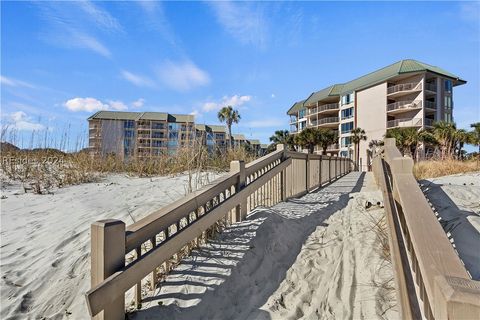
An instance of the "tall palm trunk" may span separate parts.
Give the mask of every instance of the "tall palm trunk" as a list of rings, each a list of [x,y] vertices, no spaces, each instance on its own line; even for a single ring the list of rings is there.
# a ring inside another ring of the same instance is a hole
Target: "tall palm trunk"
[[[231,126],[232,124],[228,122],[227,121],[227,126],[229,134],[229,140],[228,138],[229,146],[230,151],[232,148],[232,139]]]

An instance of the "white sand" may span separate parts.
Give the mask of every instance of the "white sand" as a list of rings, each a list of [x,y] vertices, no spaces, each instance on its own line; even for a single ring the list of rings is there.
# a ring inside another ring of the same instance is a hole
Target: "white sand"
[[[425,194],[438,212],[443,227],[464,263],[466,268],[470,273],[473,279],[480,280],[480,172],[454,175],[420,181]]]
[[[151,212],[185,195],[188,176],[145,178],[130,178],[126,176],[117,175],[108,177],[105,181],[68,187],[56,190],[50,195],[24,194],[19,183],[7,184],[2,182],[1,219],[1,299],[0,319],[35,319],[44,317],[51,318],[89,319],[83,294],[90,288],[89,264],[90,238],[90,225],[93,221],[109,218],[121,219],[129,224]]]
[[[131,315],[133,319],[331,319],[394,319],[399,316],[395,310],[395,292],[387,287],[393,285],[393,273],[390,263],[381,258],[381,248],[371,227],[384,213],[383,209],[376,207],[367,211],[363,206],[367,200],[375,203],[381,200],[381,195],[372,184],[372,176],[368,173],[364,188],[363,175],[351,173],[326,188],[268,209],[258,209],[244,221],[229,228],[216,239],[187,258],[173,271],[153,294],[145,299],[142,309]]]

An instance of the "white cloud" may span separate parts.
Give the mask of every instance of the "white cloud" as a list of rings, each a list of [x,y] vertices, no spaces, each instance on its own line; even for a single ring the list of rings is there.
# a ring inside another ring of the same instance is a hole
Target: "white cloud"
[[[159,77],[163,84],[177,91],[187,91],[197,87],[208,85],[210,82],[210,78],[207,72],[196,66],[193,62],[189,61],[175,63],[171,61],[166,61],[157,69]]]
[[[242,125],[246,127],[257,128],[263,128],[278,127],[282,127],[286,125],[286,121],[281,119],[271,119],[267,118],[263,120],[257,120],[248,122]]]
[[[245,3],[226,1],[215,1],[208,4],[213,8],[218,21],[225,29],[230,34],[243,44],[250,44],[257,45],[261,47],[265,46],[267,35],[267,27],[266,20],[259,4],[253,3]]]
[[[127,104],[126,106],[123,102],[119,101],[108,100],[109,108],[113,110],[119,111],[123,111],[128,109]]]
[[[108,110],[109,106],[94,98],[81,98],[77,97],[79,98],[74,98],[69,100],[64,103],[64,106],[68,108],[71,111],[77,112],[80,111],[84,111],[91,112],[101,110]]]
[[[105,57],[110,57],[111,53],[107,47],[105,46],[95,38],[84,33],[72,32],[70,40],[69,45],[76,47],[87,49],[99,54]]]
[[[3,85],[5,85],[13,87],[20,87],[35,88],[35,86],[29,83],[11,78],[8,78],[4,76],[0,76],[0,83]]]
[[[10,115],[10,123],[12,126],[12,128],[21,131],[35,131],[44,130],[45,126],[39,123],[36,123],[32,121],[30,117],[28,117],[26,113],[22,111],[18,111],[11,114]]]
[[[137,99],[136,101],[132,102],[132,107],[137,108],[141,108],[143,105],[144,107],[145,99],[141,98]]]
[[[141,76],[122,69],[121,73],[122,77],[126,80],[139,87],[153,87],[154,85],[153,81],[146,77]]]
[[[118,20],[111,16],[107,11],[102,9],[95,5],[90,1],[78,1],[80,2],[73,2],[78,5],[96,25],[98,27],[108,30],[118,31],[122,29]]]
[[[107,47],[96,37],[91,34],[96,30],[105,31],[120,31],[121,27],[117,20],[110,15],[107,11],[100,8],[88,1],[76,2],[70,1],[61,3],[51,2],[43,2],[37,4],[39,8],[41,18],[46,22],[47,26],[46,31],[40,32],[41,38],[45,41],[57,46],[61,46],[69,48],[80,48],[89,50],[106,57],[111,57],[111,53]]]
[[[244,95],[242,96],[238,95],[235,95],[231,96],[225,96],[220,100],[222,101],[212,102],[214,101],[205,102],[202,107],[202,110],[206,112],[218,110],[226,106],[239,107],[246,103],[250,101],[252,97],[248,95]]]

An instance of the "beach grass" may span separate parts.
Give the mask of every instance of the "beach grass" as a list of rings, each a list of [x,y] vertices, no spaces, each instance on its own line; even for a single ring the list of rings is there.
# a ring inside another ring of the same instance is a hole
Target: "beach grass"
[[[480,171],[480,162],[477,160],[467,160],[463,161],[451,159],[445,160],[430,160],[417,162],[414,166],[413,170],[414,176],[418,179],[434,178],[442,176],[464,173],[471,172]]]

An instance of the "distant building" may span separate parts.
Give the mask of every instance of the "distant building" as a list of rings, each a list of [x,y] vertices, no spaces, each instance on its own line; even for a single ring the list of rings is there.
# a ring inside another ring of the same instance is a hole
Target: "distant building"
[[[248,144],[248,142],[244,134],[232,134],[232,138],[231,136],[232,142],[232,146],[235,148],[239,148],[244,146]]]
[[[125,158],[132,157],[147,157],[165,154],[172,154],[176,152],[178,148],[192,144],[195,138],[194,119],[193,115],[182,115],[157,112],[126,112],[100,111],[88,118],[89,126],[89,145],[91,152],[95,155],[100,155],[115,154]]]
[[[388,129],[410,127],[419,129],[430,128],[435,121],[453,122],[453,87],[467,83],[457,76],[438,67],[429,65],[415,60],[403,60],[345,83],[332,85],[324,89],[313,93],[306,99],[295,103],[287,112],[290,117],[290,132],[295,134],[309,127],[329,128],[338,134],[338,142],[328,147],[327,152],[332,154],[352,157],[353,149],[350,130],[360,127],[366,131],[367,141],[360,141],[360,161],[363,171],[367,169],[369,161],[367,149],[370,140],[382,140]],[[315,152],[320,153],[322,149],[317,146]]]
[[[180,147],[192,146],[196,143],[206,146],[209,152],[224,152],[228,145],[228,137],[225,126],[217,125],[195,124],[193,115],[170,114],[161,112],[133,112],[99,111],[87,119],[89,123],[89,148],[92,155],[101,156],[114,154],[125,159],[133,157],[144,158],[166,154],[174,154]],[[247,141],[244,135],[233,135],[234,145],[245,145]]]

